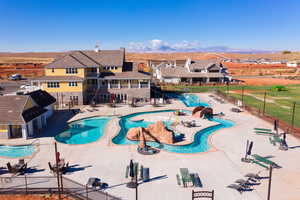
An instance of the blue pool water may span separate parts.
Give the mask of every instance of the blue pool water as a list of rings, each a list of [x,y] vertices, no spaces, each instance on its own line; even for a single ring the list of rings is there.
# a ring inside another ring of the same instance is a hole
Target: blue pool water
[[[33,154],[36,150],[34,146],[32,145],[26,145],[10,146],[0,145],[0,156],[2,157],[15,158],[19,158],[29,156]]]
[[[103,136],[107,123],[109,122],[111,118],[109,117],[99,117],[95,118],[90,118],[76,121],[69,124],[70,128],[56,136],[55,135],[55,139],[59,142],[67,144],[85,144],[97,141],[98,140]]]
[[[186,145],[174,145],[160,144],[156,142],[147,142],[147,145],[171,152],[182,153],[196,153],[208,151],[210,149],[210,145],[208,143],[208,136],[214,132],[223,128],[227,128],[231,127],[235,124],[230,121],[217,118],[212,118],[208,120],[214,121],[220,123],[214,126],[203,129],[195,134],[193,143]],[[163,111],[156,111],[137,113],[121,117],[119,124],[120,124],[121,129],[118,135],[112,139],[113,143],[122,145],[131,144],[138,144],[138,141],[132,141],[127,139],[126,136],[129,129],[135,127],[147,127],[153,122],[141,121],[131,121],[131,118],[140,115],[155,113],[166,112],[174,112],[174,110],[165,110]],[[167,128],[168,126],[171,124],[167,124]]]
[[[179,99],[180,100],[188,107],[193,107],[202,106],[206,106],[204,107],[211,106],[207,103],[202,101],[201,100],[198,95],[192,94],[168,94],[168,96]]]

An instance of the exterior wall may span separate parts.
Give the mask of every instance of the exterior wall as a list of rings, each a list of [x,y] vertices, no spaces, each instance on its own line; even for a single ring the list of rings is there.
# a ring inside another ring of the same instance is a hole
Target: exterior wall
[[[131,101],[133,97],[134,98],[145,98],[150,99],[150,88],[124,88],[120,89],[106,89],[100,90],[99,95],[110,94],[120,94],[127,95],[127,101]],[[99,96],[98,97],[99,99]]]
[[[52,72],[52,68],[46,68],[45,71],[45,76],[78,76],[84,78],[85,76],[85,72],[84,68],[77,68],[77,73],[73,74],[66,73],[66,68],[54,68],[54,72]]]
[[[22,137],[23,139],[27,139],[28,137],[26,125],[27,124],[23,125],[22,126]]]
[[[84,102],[84,97],[83,92],[50,92],[51,95],[56,98],[57,102],[59,105],[66,104],[70,102],[70,96],[78,96],[78,104],[80,105],[84,104],[85,100]]]
[[[180,83],[180,78],[162,78],[163,82],[170,83]]]
[[[27,137],[30,137],[34,135],[34,130],[32,121],[31,121],[27,123]]]
[[[9,135],[8,125],[0,125],[0,139],[8,139]]]
[[[43,82],[45,83],[41,83],[41,88],[49,93],[64,92],[79,92],[83,91],[83,86],[82,82],[77,82],[77,86],[69,86],[69,82],[60,82],[60,87],[58,88],[48,88],[47,83],[48,82]]]
[[[115,70],[116,69],[112,70],[104,70],[102,66],[100,69],[100,72],[111,72],[116,73],[114,72],[121,73],[122,71],[122,66],[116,66],[119,67]]]
[[[47,119],[53,115],[54,110],[54,106],[52,105],[50,105],[44,108],[47,109],[47,112],[44,114],[46,119]]]

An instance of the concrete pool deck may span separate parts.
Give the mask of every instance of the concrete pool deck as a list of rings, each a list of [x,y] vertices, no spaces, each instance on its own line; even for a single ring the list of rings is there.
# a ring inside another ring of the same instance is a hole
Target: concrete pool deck
[[[221,129],[211,136],[211,141],[216,150],[208,152],[195,154],[180,154],[163,151],[156,155],[150,156],[143,156],[136,152],[137,145],[114,145],[109,141],[119,130],[118,122],[119,118],[115,117],[108,124],[105,135],[97,142],[81,145],[57,144],[62,157],[69,161],[71,166],[75,164],[73,172],[66,176],[85,185],[89,177],[98,177],[104,182],[109,183],[108,193],[128,200],[134,199],[135,191],[126,187],[125,169],[131,158],[150,169],[151,178],[160,177],[166,175],[167,178],[158,179],[139,185],[139,199],[147,200],[154,199],[160,200],[169,199],[176,200],[191,199],[191,190],[215,190],[215,200],[255,200],[266,199],[268,179],[261,180],[261,185],[255,186],[253,191],[241,194],[225,187],[250,172],[255,173],[261,171],[260,176],[268,176],[268,172],[258,165],[242,163],[240,159],[244,156],[246,140],[250,140],[254,142],[253,152],[263,156],[272,156],[271,160],[279,164],[282,168],[273,170],[273,178],[271,196],[272,200],[298,200],[300,195],[300,186],[299,182],[300,176],[300,141],[292,136],[287,134],[288,145],[292,148],[287,151],[281,151],[269,143],[268,137],[253,134],[253,127],[263,127],[272,129],[274,126],[246,112],[234,113],[230,111],[233,105],[228,103],[221,104],[210,98],[208,93],[198,95],[202,100],[210,103],[216,113],[221,112],[225,113],[224,119],[233,120],[237,124],[230,128]],[[172,109],[187,109],[184,104],[179,101],[173,101],[172,104],[161,107],[146,106],[134,108],[123,106],[118,108],[98,107],[99,111],[80,113],[71,118],[70,121],[92,116],[125,115],[137,112]],[[29,167],[34,166],[46,170],[27,175],[29,176],[50,175],[47,163],[54,160],[54,139],[50,137],[41,137],[40,142],[40,151],[30,160],[26,159]],[[187,167],[190,172],[198,173],[204,188],[183,188],[177,185],[176,174],[179,174],[179,168]],[[56,134],[57,128],[66,124],[62,119],[54,119],[47,131]],[[9,159],[1,158],[0,167],[5,165],[8,161],[15,163],[17,159]],[[0,143],[19,144],[22,140],[6,141],[1,140]],[[29,144],[32,141],[24,141]]]

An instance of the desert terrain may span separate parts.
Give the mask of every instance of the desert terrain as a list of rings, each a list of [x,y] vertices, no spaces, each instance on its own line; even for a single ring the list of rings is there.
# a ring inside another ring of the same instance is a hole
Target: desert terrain
[[[44,74],[43,69],[45,65],[62,56],[68,52],[30,52],[26,53],[0,53],[0,79],[6,79],[11,75],[17,73],[29,78],[34,77],[43,76]],[[287,54],[279,53],[258,54],[224,53],[159,53],[136,53],[126,52],[126,60],[141,63],[140,67],[146,71],[151,71],[147,68],[148,60],[183,60],[189,58],[193,60],[204,60],[211,59],[215,60],[222,59],[258,59],[262,58],[276,60],[293,60],[300,59],[300,52],[295,52]],[[282,64],[258,64],[236,63],[225,62],[225,64],[233,76],[239,78],[244,78],[248,76],[261,76],[255,78],[262,78],[262,76],[299,76],[300,68],[292,68]]]

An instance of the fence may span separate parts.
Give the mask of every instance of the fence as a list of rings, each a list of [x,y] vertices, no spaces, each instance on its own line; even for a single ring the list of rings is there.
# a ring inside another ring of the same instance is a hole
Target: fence
[[[274,116],[268,113],[272,113],[277,108],[273,105],[269,104],[266,100],[267,93],[264,93],[264,96],[260,104],[255,107],[252,105],[247,104],[244,100],[244,96],[241,96],[241,99],[236,98],[230,95],[219,90],[214,90],[215,94],[233,104],[238,105],[238,102],[242,102],[242,105],[243,109],[256,116],[262,119],[271,123],[275,122],[274,121],[274,120],[278,120],[279,124],[279,128],[298,137],[300,137],[300,128],[296,127],[295,124],[297,115],[296,114],[299,109],[297,104],[295,102],[290,105],[291,109],[286,109],[282,114],[281,112],[282,117],[281,118]]]
[[[192,200],[201,199],[206,198],[204,199],[209,199],[214,200],[214,190],[210,191],[196,191],[192,190]]]
[[[0,194],[35,194],[56,193],[58,192],[57,181],[57,177],[51,176],[42,176],[36,177],[28,176],[24,176],[8,177],[0,176]],[[83,185],[65,177],[62,177],[62,181],[63,185],[61,190],[64,195],[71,196],[76,199],[89,200],[122,200],[107,193],[102,191],[87,187]]]

